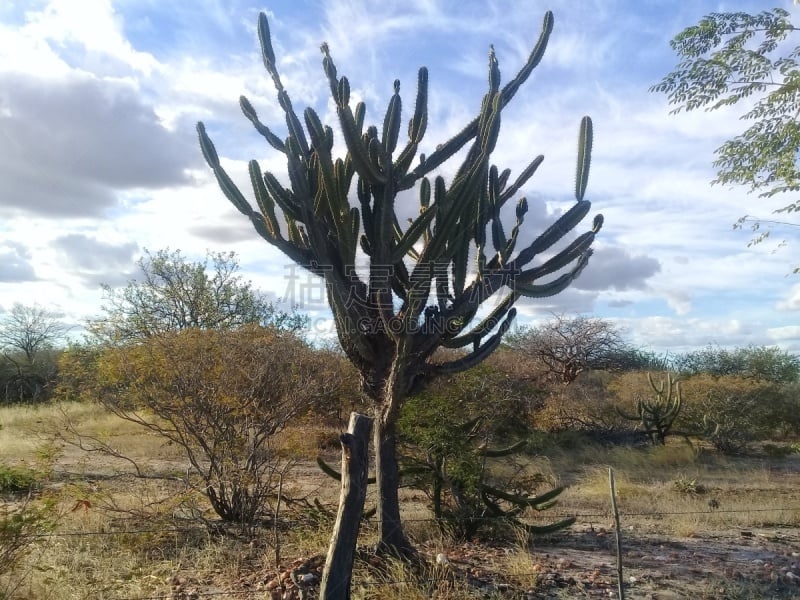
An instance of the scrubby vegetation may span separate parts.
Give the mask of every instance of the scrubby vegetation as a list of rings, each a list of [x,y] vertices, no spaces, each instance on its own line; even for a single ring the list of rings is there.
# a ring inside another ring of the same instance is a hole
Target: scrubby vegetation
[[[339,352],[311,344],[294,328],[272,321],[201,328],[187,327],[126,340],[108,334],[62,350],[48,349],[55,367],[48,394],[8,404],[0,414],[0,492],[4,499],[0,546],[0,577],[8,598],[41,597],[54,581],[64,582],[73,598],[88,585],[104,598],[181,591],[193,577],[196,590],[241,589],[242,577],[253,577],[255,549],[277,567],[289,558],[325,552],[338,485],[315,467],[316,457],[334,465],[339,457],[338,435],[350,410],[370,410],[360,402],[356,372]],[[463,542],[505,544],[515,559],[497,565],[489,578],[506,586],[541,584],[531,574],[530,536],[556,535],[569,547],[568,525],[587,526],[580,516],[607,512],[606,466],[616,468],[618,493],[634,527],[664,535],[699,535],[722,528],[797,523],[791,482],[797,477],[800,441],[798,360],[775,348],[706,349],[687,355],[659,359],[615,340],[613,361],[597,356],[565,378],[517,339],[472,370],[436,378],[403,405],[398,422],[403,516],[414,544],[432,557]],[[360,578],[379,588],[392,572],[409,568],[385,564],[381,576],[366,563],[357,567]],[[41,535],[50,531],[101,532],[114,536],[90,542]],[[95,566],[94,580],[77,577],[60,552]],[[102,556],[125,548],[131,560],[111,566]],[[453,580],[455,598],[477,593],[466,580]],[[362,537],[367,541],[380,534],[367,512]],[[235,566],[208,576],[212,563],[223,560]],[[422,573],[418,593],[433,593]],[[145,531],[131,538],[113,531]],[[458,360],[458,353],[449,350],[442,360]],[[162,573],[157,582],[144,574]],[[525,339],[544,340],[528,332]]]

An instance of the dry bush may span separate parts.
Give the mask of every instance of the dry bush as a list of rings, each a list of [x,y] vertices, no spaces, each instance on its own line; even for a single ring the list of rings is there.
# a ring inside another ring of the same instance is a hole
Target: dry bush
[[[617,369],[628,366],[620,360],[625,358],[627,351],[620,332],[613,323],[604,319],[581,316],[569,317],[562,315],[553,315],[549,320],[535,327],[521,329],[507,336],[506,343],[521,353],[536,360],[540,367],[540,375],[548,381],[570,384],[582,373],[589,370]]]
[[[614,375],[605,371],[587,371],[578,376],[570,385],[552,385],[544,405],[535,413],[534,422],[537,429],[550,432],[576,431],[586,434],[595,441],[603,443],[640,443],[645,440],[644,436],[637,433],[632,425],[615,410],[615,401],[608,388],[615,379]]]
[[[324,354],[317,353],[293,333],[259,326],[247,326],[234,330],[188,330],[156,336],[131,345],[106,348],[89,362],[74,361],[68,365],[78,370],[67,372],[72,392],[94,398],[110,411],[123,419],[139,424],[182,448],[189,461],[196,487],[207,496],[216,513],[224,520],[251,523],[271,513],[270,503],[293,459],[274,444],[274,436],[316,404],[340,396],[343,379]],[[84,447],[120,456],[113,446],[96,437],[79,439]]]
[[[0,502],[0,598],[5,598],[24,581],[26,573],[18,568],[23,559],[34,549],[38,536],[48,531],[55,525],[56,513],[51,503],[34,498],[33,492],[29,492],[20,499]]]
[[[780,428],[796,413],[797,401],[787,393],[788,389],[781,385],[757,379],[739,376],[714,377],[706,374],[689,377],[682,385],[685,405],[681,418],[681,428],[693,432],[701,433],[719,450],[728,453],[738,453],[746,450],[751,442],[765,439],[779,432]]]

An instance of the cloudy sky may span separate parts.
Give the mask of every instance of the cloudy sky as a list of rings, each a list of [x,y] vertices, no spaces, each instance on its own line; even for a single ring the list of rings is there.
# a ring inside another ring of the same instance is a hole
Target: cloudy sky
[[[223,197],[203,161],[196,139],[195,122],[203,120],[226,166],[246,190],[246,161],[254,157],[284,180],[285,165],[239,112],[238,97],[246,94],[265,123],[286,134],[273,86],[261,63],[256,32],[258,11],[268,13],[279,68],[295,107],[313,106],[326,122],[336,125],[321,67],[320,42],[327,41],[340,73],[349,76],[353,95],[367,103],[367,121],[380,124],[396,77],[408,108],[413,105],[418,66],[430,68],[430,117],[424,152],[449,138],[475,115],[485,90],[487,53],[493,43],[506,81],[520,68],[536,40],[546,8],[555,12],[555,28],[544,60],[504,114],[502,137],[492,161],[517,173],[536,155],[545,154],[545,163],[523,191],[532,206],[525,223],[527,240],[543,229],[571,202],[578,126],[583,114],[594,118],[595,142],[588,197],[606,222],[589,266],[571,289],[547,301],[520,303],[520,323],[534,322],[553,312],[601,316],[618,322],[631,342],[653,351],[677,351],[708,345],[776,344],[800,352],[800,276],[791,274],[800,242],[792,228],[775,229],[770,242],[747,248],[750,231],[733,231],[732,224],[745,213],[767,218],[785,199],[770,204],[741,190],[711,187],[713,150],[743,128],[737,111],[670,115],[665,96],[648,92],[677,62],[668,40],[710,11],[763,10],[763,1],[697,2],[650,0],[539,1],[535,0],[276,0],[267,4],[246,0],[3,0],[0,4],[0,311],[35,302],[62,313],[73,324],[98,314],[102,299],[101,282],[118,287],[136,275],[136,261],[145,250],[176,249],[197,260],[207,251],[236,251],[246,276],[264,291],[293,300],[314,316],[319,333],[329,327],[328,314],[320,303],[320,286],[254,233],[248,222]],[[800,13],[790,0],[774,1],[794,13]]]

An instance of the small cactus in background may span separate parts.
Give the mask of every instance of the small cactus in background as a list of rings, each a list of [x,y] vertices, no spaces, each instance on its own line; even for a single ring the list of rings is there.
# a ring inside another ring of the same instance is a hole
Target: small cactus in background
[[[649,372],[646,377],[655,393],[655,399],[651,401],[640,398],[636,401],[636,414],[628,414],[618,409],[619,414],[624,418],[640,422],[645,433],[653,445],[658,444],[663,445],[681,408],[682,402],[680,383],[669,374],[656,385]]]

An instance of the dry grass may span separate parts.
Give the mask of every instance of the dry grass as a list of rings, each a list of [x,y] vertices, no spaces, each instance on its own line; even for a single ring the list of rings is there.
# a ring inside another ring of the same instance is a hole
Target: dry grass
[[[19,462],[33,463],[36,459],[38,449],[48,438],[46,432],[50,429],[56,412],[51,405],[18,405],[3,407],[0,411],[0,461],[4,464],[13,464]]]
[[[158,474],[180,469],[184,461],[177,448],[164,446],[161,440],[93,405],[74,404],[32,407],[5,407],[0,409],[0,464],[51,464],[52,476],[44,491],[55,503],[60,516],[56,535],[34,540],[32,553],[11,580],[25,582],[11,598],[71,599],[120,599],[174,594],[176,585],[209,593],[240,589],[241,580],[275,564],[273,531],[263,531],[254,543],[238,535],[214,535],[198,521],[185,518],[210,513],[204,499],[187,491],[179,482],[111,476],[130,468],[93,454],[90,458],[52,438],[65,411],[88,434],[108,440]],[[543,475],[543,486],[561,482],[569,485],[558,506],[541,516],[547,523],[561,514],[594,514],[598,517],[579,518],[578,525],[610,526],[608,467],[613,466],[624,528],[637,534],[688,537],[774,525],[800,527],[800,495],[800,456],[777,459],[729,458],[678,441],[663,448],[639,449],[583,446],[543,448],[525,467]],[[438,566],[412,569],[406,565],[388,562],[382,570],[360,563],[354,575],[353,599],[407,599],[476,597],[477,592]],[[332,522],[301,511],[283,514],[288,519],[280,531],[282,563],[326,552]],[[431,554],[455,552],[453,544],[430,519],[423,494],[403,489],[403,513],[411,539]],[[492,568],[520,590],[539,586],[540,558],[522,537],[507,542],[506,551],[493,558]],[[298,482],[288,482],[286,490],[294,495],[312,494],[331,506],[338,496],[338,485],[319,473],[314,465],[304,461],[296,471]],[[333,437],[335,426],[307,424],[284,433],[283,438],[303,460],[315,455],[318,446]],[[368,545],[377,541],[374,526],[365,525],[359,544]],[[729,598],[745,598],[744,593],[729,585]],[[721,587],[714,584],[703,597],[714,598]],[[374,490],[370,490],[367,507],[375,506]],[[327,445],[328,456],[334,461],[336,452]]]
[[[672,445],[646,449],[617,448],[607,449],[595,448],[591,462],[584,465],[572,486],[562,496],[560,511],[609,515],[609,493],[608,466],[614,469],[619,509],[626,527],[653,533],[690,536],[726,529],[775,525],[800,526],[800,497],[796,492],[800,483],[800,460],[789,458],[782,462],[748,458],[732,458],[691,447],[680,441]]]
[[[512,579],[521,587],[525,589],[531,589],[536,587],[539,577],[538,573],[540,568],[539,560],[531,550],[528,533],[518,529],[517,534],[516,543],[507,556],[506,560],[503,562],[504,570],[508,575]]]

